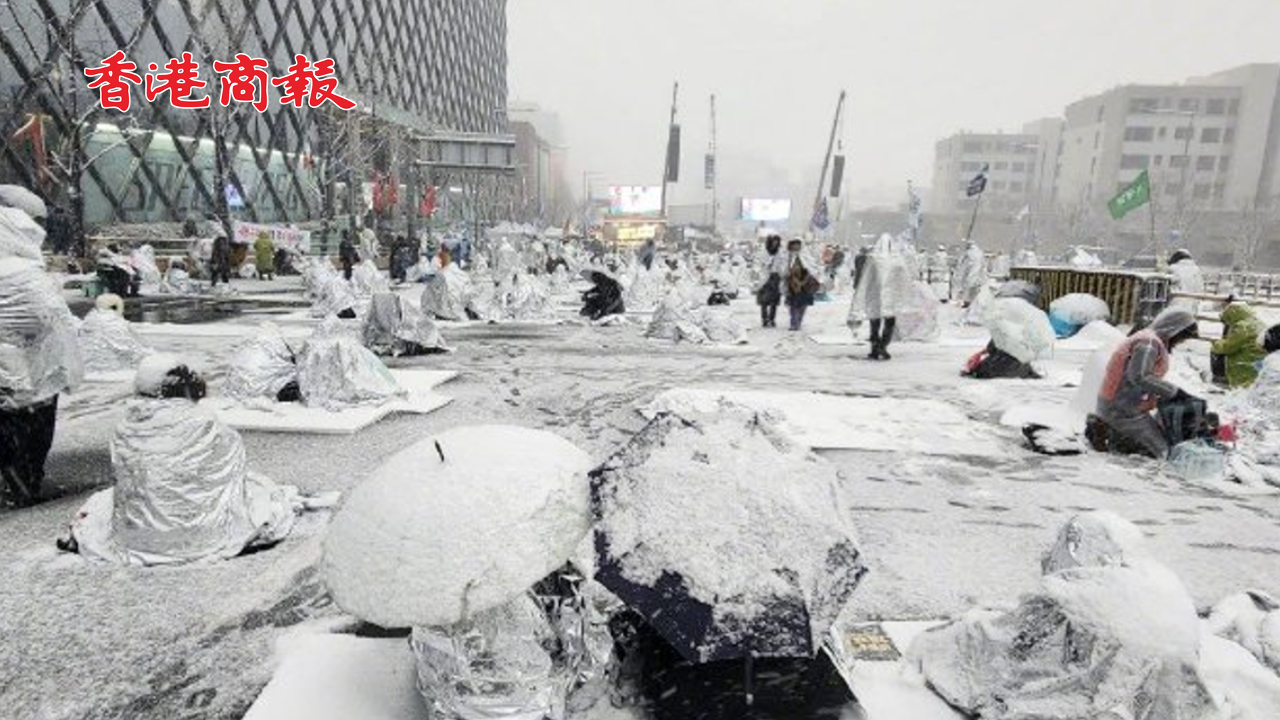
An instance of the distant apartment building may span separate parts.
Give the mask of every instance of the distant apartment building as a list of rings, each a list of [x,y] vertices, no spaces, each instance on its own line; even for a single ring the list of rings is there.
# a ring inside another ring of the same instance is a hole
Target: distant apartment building
[[[1040,174],[1039,139],[1037,135],[1018,133],[981,133],[961,132],[937,142],[928,212],[940,215],[957,215],[972,211],[974,200],[966,195],[969,183],[984,167],[988,167],[988,186],[982,198],[982,206],[986,212],[997,213],[1001,212],[1016,213],[1029,204],[1037,190],[1036,180]]]
[[[1192,205],[1204,211],[1231,210],[1260,198],[1272,198],[1280,191],[1280,65],[1251,65],[1191,80],[1182,85],[1127,85],[1077,101],[1066,108],[1061,161],[1056,182],[1056,203],[1061,206],[1104,203],[1144,171],[1149,171],[1156,208],[1168,209]]]

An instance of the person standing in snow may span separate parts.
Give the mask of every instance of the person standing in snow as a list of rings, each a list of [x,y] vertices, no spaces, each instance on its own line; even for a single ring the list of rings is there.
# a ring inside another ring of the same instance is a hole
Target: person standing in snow
[[[255,265],[259,278],[263,280],[273,280],[275,271],[274,245],[268,232],[260,232],[254,244],[254,251]]]
[[[771,235],[766,238],[763,274],[764,279],[762,284],[756,291],[757,301],[761,309],[762,327],[767,328],[776,327],[776,315],[782,297],[781,282],[787,267],[786,256],[781,250],[781,236]]]
[[[74,318],[60,292],[44,271],[41,247],[46,234],[27,211],[0,205],[0,507],[25,507],[37,502],[45,476],[45,466],[55,433],[59,394],[73,390],[82,379],[83,370]],[[18,197],[24,206],[43,203],[36,195],[16,186],[4,186],[6,198]]]
[[[1135,333],[1117,348],[1108,364],[1097,402],[1096,416],[1106,425],[1107,445],[1111,452],[1142,454],[1161,460],[1167,457],[1170,447],[1160,424],[1153,414],[1159,402],[1176,400],[1187,397],[1185,392],[1164,379],[1170,369],[1170,353],[1181,343],[1199,336],[1195,315],[1184,310],[1172,308],[1161,313],[1148,329]]]
[[[881,237],[873,250],[865,248],[858,256],[862,266],[850,308],[848,326],[855,330],[864,316],[870,319],[871,360],[886,361],[891,359],[888,349],[896,332],[896,316],[911,292],[913,279],[911,262],[902,248],[896,247],[891,237],[886,234]]]
[[[956,298],[964,308],[968,308],[978,297],[988,279],[985,254],[982,250],[972,239],[965,241],[965,251],[960,260],[954,277],[957,293]]]
[[[352,279],[354,266],[358,261],[357,251],[351,235],[350,230],[342,230],[342,238],[339,245],[339,258],[342,268],[344,279],[348,281]]]
[[[224,229],[220,228],[216,231],[212,249],[211,264],[212,285],[216,286],[219,281],[229,286],[232,260],[230,241]]]
[[[1175,278],[1171,291],[1179,293],[1198,294],[1203,293],[1205,288],[1203,274],[1189,251],[1184,249],[1179,249],[1172,254],[1169,260],[1169,271]],[[1199,313],[1200,301],[1194,298],[1179,297],[1172,300],[1169,306],[1186,310],[1194,314]]]
[[[810,262],[803,254],[803,241],[797,237],[788,242],[787,253],[786,287],[787,293],[786,300],[790,315],[790,331],[797,332],[801,329],[807,309],[814,304],[817,293],[821,287],[821,282]]]

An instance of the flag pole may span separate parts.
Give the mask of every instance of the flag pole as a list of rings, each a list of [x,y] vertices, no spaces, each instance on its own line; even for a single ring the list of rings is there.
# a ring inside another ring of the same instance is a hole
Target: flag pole
[[[975,227],[979,209],[981,203],[981,199],[984,193],[979,193],[976,197],[976,199],[973,211],[966,235],[965,240],[973,240],[973,234]]]

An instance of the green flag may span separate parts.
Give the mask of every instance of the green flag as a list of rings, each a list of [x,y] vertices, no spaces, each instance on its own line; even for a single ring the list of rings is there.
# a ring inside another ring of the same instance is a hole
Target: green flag
[[[1120,220],[1131,211],[1140,207],[1150,202],[1150,182],[1148,172],[1144,169],[1134,181],[1109,202],[1108,206],[1111,216],[1116,220]]]

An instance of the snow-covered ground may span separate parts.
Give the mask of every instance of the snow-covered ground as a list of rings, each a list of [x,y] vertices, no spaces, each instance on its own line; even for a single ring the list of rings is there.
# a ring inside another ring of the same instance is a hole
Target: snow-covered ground
[[[959,366],[985,343],[981,331],[950,326],[938,344],[895,344],[892,363],[868,362],[866,345],[817,344],[808,335],[845,335],[846,301],[817,305],[803,334],[753,328],[757,310],[746,298],[732,308],[751,329],[749,345],[740,347],[680,345],[643,338],[643,323],[596,327],[575,323],[559,325],[471,325],[443,329],[456,354],[389,362],[391,366],[457,370],[461,376],[441,390],[455,402],[428,416],[395,416],[351,437],[246,433],[250,467],[306,492],[351,489],[384,459],[432,433],[465,424],[507,423],[554,430],[601,461],[646,422],[637,411],[674,388],[809,392],[915,401],[909,407],[949,406],[947,424],[960,412],[986,435],[981,452],[937,454],[894,448],[821,451],[842,470],[870,574],[854,596],[848,619],[920,620],[951,616],[982,603],[1007,602],[1034,586],[1039,556],[1069,516],[1090,509],[1110,509],[1143,527],[1155,555],[1181,577],[1201,607],[1250,587],[1280,595],[1280,497],[1235,495],[1227,489],[1188,485],[1141,461],[1098,456],[1048,458],[1026,450],[1017,430],[998,424],[1004,410],[1036,403],[1066,404],[1074,391],[1060,385],[1084,364],[1089,350],[1061,347],[1050,363],[1051,381],[980,381],[959,378]],[[60,498],[31,509],[0,516],[0,718],[240,718],[272,675],[275,641],[286,627],[339,614],[325,595],[316,571],[327,514],[308,514],[282,546],[216,565],[167,569],[93,568],[54,550],[53,542],[89,491],[109,483],[108,442],[130,387],[92,384],[64,402],[50,470],[50,490]],[[226,333],[146,334],[147,341],[159,350],[185,353],[212,372],[215,385],[236,341]],[[248,332],[265,316],[253,313],[224,322]],[[903,432],[930,425],[930,416],[901,417]]]

